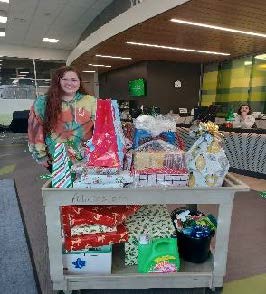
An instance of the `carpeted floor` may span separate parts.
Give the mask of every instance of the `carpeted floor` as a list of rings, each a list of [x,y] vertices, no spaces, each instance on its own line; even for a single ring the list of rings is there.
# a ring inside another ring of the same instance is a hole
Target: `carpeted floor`
[[[2,138],[0,135],[0,179],[14,178],[16,183],[17,188],[32,249],[33,257],[41,288],[43,294],[52,294],[52,289],[49,274],[49,266],[47,250],[47,242],[45,220],[40,190],[43,183],[39,176],[46,173],[45,169],[36,165],[27,151],[27,145],[25,137],[15,134]],[[255,190],[266,190],[266,181],[253,179],[248,177],[237,176],[253,188],[253,190],[247,193],[238,193],[235,198],[228,255],[227,270],[225,278],[225,282],[230,282],[236,280],[244,279],[252,276],[266,273],[266,199],[261,197]],[[159,289],[157,290],[142,290],[138,291],[134,290],[129,291],[109,290],[103,291],[97,290],[83,291],[84,293],[95,294],[120,294],[124,293],[131,294],[151,294],[155,293],[166,294],[204,293],[199,289],[191,289],[186,292],[186,289],[175,290],[167,289],[165,290]],[[216,213],[217,207],[213,206],[201,206],[200,210]],[[262,294],[254,289],[252,294]]]
[[[21,294],[36,294],[38,293],[31,260],[31,257],[29,253],[29,248],[27,242],[27,237],[24,232],[23,220],[19,208],[14,182],[12,179],[0,180],[0,247],[1,248],[0,255],[0,275],[1,279],[0,284],[0,293]]]

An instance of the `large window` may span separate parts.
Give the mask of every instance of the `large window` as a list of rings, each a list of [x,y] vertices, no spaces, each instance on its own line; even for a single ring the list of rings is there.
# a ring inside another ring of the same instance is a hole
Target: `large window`
[[[50,84],[51,74],[53,70],[65,64],[64,60],[56,62],[13,58],[2,57],[0,63],[0,125],[10,125],[15,111],[20,111],[29,110],[34,100],[38,95],[46,93]]]
[[[213,104],[222,106],[225,111],[232,107],[236,110],[242,103],[246,103],[250,104],[254,111],[266,113],[266,54],[256,56],[252,56],[225,62],[207,65],[204,66],[203,80],[201,92],[201,106],[208,106]]]
[[[55,62],[37,60],[2,57],[0,63],[0,97],[3,99],[35,99],[38,95],[43,94],[46,92],[50,84],[51,74],[54,69],[60,67],[66,63],[63,61],[53,61]]]

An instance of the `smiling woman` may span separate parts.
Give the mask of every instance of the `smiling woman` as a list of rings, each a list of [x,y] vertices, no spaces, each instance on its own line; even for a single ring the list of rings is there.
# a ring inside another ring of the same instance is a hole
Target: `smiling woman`
[[[95,113],[96,101],[94,97],[87,94],[83,87],[80,74],[75,68],[68,66],[64,66],[55,71],[51,81],[51,85],[46,95],[38,97],[31,109],[28,128],[29,142],[29,149],[34,159],[39,163],[51,171],[52,159],[56,143],[67,143],[71,142],[71,147],[78,148],[81,144],[90,139],[92,135],[93,121]]]

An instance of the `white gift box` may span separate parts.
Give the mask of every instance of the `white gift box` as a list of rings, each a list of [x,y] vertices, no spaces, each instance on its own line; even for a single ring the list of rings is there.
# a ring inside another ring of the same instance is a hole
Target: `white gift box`
[[[156,173],[152,174],[146,173],[141,173],[135,172],[134,180],[134,184],[137,186],[181,186],[183,187],[188,185],[188,179],[189,177],[188,173],[172,174],[164,174]]]
[[[63,267],[66,274],[101,274],[99,275],[106,274],[111,274],[112,256],[112,245],[103,245],[105,246],[96,247],[85,251],[81,251],[63,252]]]

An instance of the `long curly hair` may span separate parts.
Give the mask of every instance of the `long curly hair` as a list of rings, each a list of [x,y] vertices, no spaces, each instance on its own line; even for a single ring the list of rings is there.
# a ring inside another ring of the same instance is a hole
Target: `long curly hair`
[[[47,96],[45,113],[44,118],[44,126],[43,124],[44,136],[50,134],[57,124],[58,118],[62,111],[62,101],[63,91],[60,84],[60,80],[64,75],[65,73],[70,71],[76,73],[80,81],[80,87],[78,91],[83,94],[87,94],[87,93],[83,86],[80,72],[75,68],[71,66],[63,66],[54,71],[52,76],[51,83],[46,95]]]

